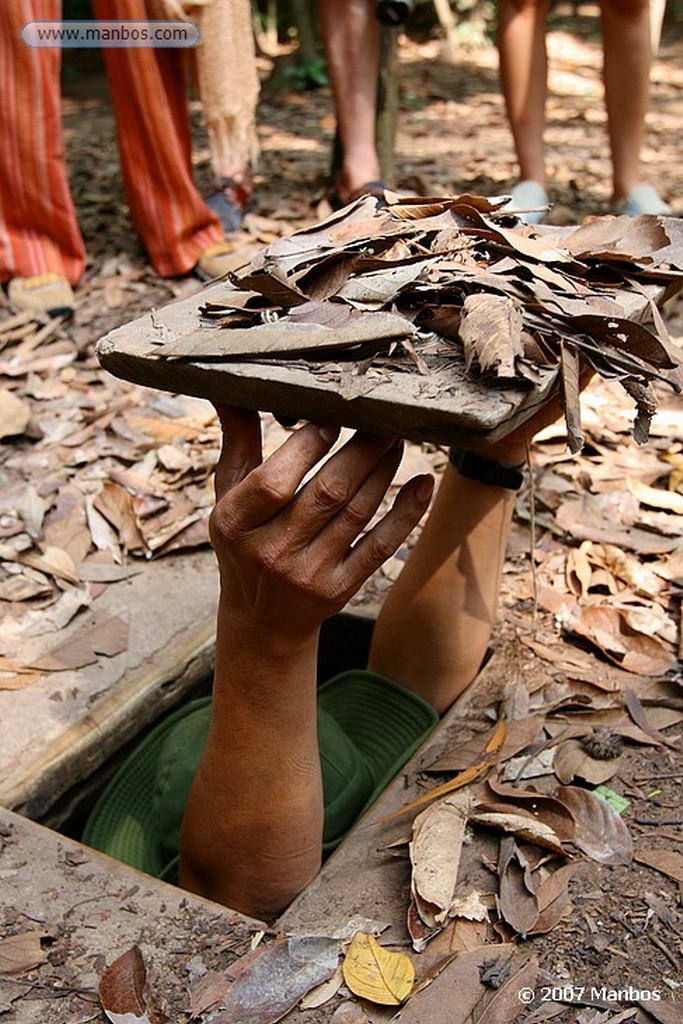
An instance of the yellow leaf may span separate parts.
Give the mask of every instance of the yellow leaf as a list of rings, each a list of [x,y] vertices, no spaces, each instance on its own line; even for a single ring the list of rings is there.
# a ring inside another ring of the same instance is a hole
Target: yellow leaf
[[[398,810],[381,819],[382,823],[425,804],[438,797],[443,796],[473,782],[486,772],[497,761],[498,753],[504,742],[507,730],[505,720],[501,718],[484,751],[474,763],[453,778],[422,795]]]
[[[356,995],[382,1005],[400,1005],[412,991],[415,981],[415,971],[410,957],[405,953],[389,951],[378,944],[372,935],[359,932],[354,936],[342,966],[344,980],[349,989]]]

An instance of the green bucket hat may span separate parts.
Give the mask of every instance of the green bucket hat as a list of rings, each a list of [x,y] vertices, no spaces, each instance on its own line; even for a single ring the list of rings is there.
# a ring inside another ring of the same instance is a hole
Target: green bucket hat
[[[332,851],[365,808],[370,805],[410,757],[439,720],[438,712],[421,698],[387,678],[367,671],[354,670],[337,675],[318,689],[318,732],[325,807],[323,849],[326,854]],[[190,787],[207,738],[211,712],[211,697],[185,704],[162,721],[142,742],[117,773],[100,798],[85,827],[82,842],[149,874],[174,882],[177,876],[181,823]]]

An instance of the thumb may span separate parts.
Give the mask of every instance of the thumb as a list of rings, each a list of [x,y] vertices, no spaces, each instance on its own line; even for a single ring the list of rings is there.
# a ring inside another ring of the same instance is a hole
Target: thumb
[[[222,431],[222,440],[221,449],[215,472],[215,489],[217,501],[261,463],[262,457],[260,416],[256,411],[231,406],[215,405]]]

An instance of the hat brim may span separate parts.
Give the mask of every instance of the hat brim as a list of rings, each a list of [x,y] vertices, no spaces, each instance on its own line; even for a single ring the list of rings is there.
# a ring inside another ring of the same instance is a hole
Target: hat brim
[[[161,855],[154,827],[154,805],[158,776],[163,767],[163,756],[167,742],[181,723],[186,723],[190,717],[197,718],[199,724],[209,726],[211,698],[205,697],[178,708],[153,729],[140,743],[119,770],[100,797],[87,822],[82,839],[84,843],[144,872],[159,878],[169,877],[173,872],[174,864]]]
[[[350,741],[363,765],[363,786],[350,782],[348,788],[335,803],[335,820],[344,824],[338,827],[328,820],[323,848],[328,855],[338,844],[352,823],[367,809],[406,762],[439,720],[436,710],[415,694],[388,678],[368,671],[350,670],[330,679],[318,690],[320,758],[335,762],[342,732],[344,745]],[[152,730],[123,765],[100,798],[87,823],[82,842],[155,877],[175,880],[179,856],[171,855],[157,831],[159,779],[174,768],[168,764],[168,750],[173,748],[173,734],[177,730],[186,736],[189,727],[193,737],[192,752],[197,764],[202,752],[211,712],[211,698],[202,698],[179,708]],[[183,743],[183,756],[187,755],[188,743]]]

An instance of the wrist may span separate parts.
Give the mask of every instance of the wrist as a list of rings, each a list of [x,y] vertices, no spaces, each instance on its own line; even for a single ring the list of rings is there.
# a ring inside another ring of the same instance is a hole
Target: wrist
[[[504,440],[480,450],[478,448],[475,453],[485,459],[495,460],[508,467],[519,469],[525,465],[527,460],[527,450],[525,446],[513,443],[508,443]]]
[[[310,655],[311,651],[316,652],[319,638],[320,625],[317,621],[313,623],[293,622],[281,615],[267,615],[240,608],[238,602],[232,599],[229,593],[222,592],[219,602],[217,633],[222,645],[240,652],[241,657],[258,661],[280,662],[284,663]]]

